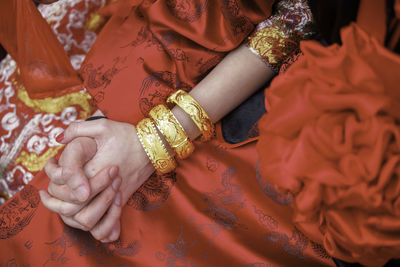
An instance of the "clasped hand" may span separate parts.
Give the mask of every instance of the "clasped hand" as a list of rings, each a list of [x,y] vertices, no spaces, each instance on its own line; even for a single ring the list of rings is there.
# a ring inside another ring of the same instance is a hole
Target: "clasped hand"
[[[135,129],[132,125],[104,119],[73,123],[65,130],[63,139],[59,142],[67,144],[58,161],[53,158],[48,161],[45,167],[46,173],[50,179],[48,190],[40,191],[41,200],[46,208],[59,214],[62,220],[69,226],[91,232],[94,238],[103,242],[115,241],[120,235],[120,222],[121,210],[129,198],[154,171],[152,166],[138,139]]]

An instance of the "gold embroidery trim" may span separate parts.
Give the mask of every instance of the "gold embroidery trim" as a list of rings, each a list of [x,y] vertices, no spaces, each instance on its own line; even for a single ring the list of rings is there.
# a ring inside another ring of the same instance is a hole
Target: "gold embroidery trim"
[[[86,26],[86,29],[90,31],[95,32],[104,24],[105,20],[105,18],[97,13],[95,13],[91,15]]]
[[[64,145],[60,145],[60,146],[52,148],[50,148],[44,153],[40,156],[35,153],[28,153],[24,151],[22,151],[17,159],[16,158],[15,165],[20,164],[23,166],[29,171],[31,172],[35,172],[39,171],[44,168],[45,165],[49,158],[50,158],[56,155],[60,149],[64,147]]]
[[[98,12],[91,14],[86,25],[86,29],[89,31],[95,32],[99,30],[105,23],[106,22],[106,18],[98,13]],[[101,10],[103,7],[118,1],[119,0],[108,0],[104,5],[103,3],[99,9]]]
[[[76,92],[53,98],[50,97],[41,99],[31,99],[26,91],[24,85],[14,83],[16,87],[18,92],[18,98],[27,106],[33,109],[35,112],[56,113],[60,112],[66,108],[73,105],[79,105],[83,109],[80,113],[80,118],[85,119],[91,115],[92,111],[92,107],[90,103],[91,96],[85,92]]]
[[[280,67],[284,62],[287,57],[295,53],[298,49],[299,40],[294,36],[288,37],[283,34],[279,29],[272,27],[267,27],[260,30],[254,32],[248,39],[247,45],[272,67],[275,71],[279,71]]]

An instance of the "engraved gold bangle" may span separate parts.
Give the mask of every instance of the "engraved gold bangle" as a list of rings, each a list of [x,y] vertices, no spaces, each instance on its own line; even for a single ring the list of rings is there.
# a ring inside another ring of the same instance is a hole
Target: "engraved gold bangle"
[[[156,127],[151,119],[146,118],[137,123],[136,129],[139,139],[145,151],[156,170],[159,174],[163,174],[168,173],[172,171],[176,168],[176,163],[173,157],[171,157],[164,145],[164,144],[159,135]]]
[[[157,127],[164,136],[166,140],[176,153],[177,157],[180,159],[184,159],[188,157],[194,150],[194,146],[181,125],[172,112],[165,105],[161,104],[153,108],[149,113],[149,114],[153,119]]]
[[[210,140],[214,135],[214,125],[209,117],[205,111],[196,100],[193,99],[189,94],[182,90],[178,90],[171,95],[166,102],[170,104],[175,103],[187,113],[198,127],[202,134],[202,141],[204,142]]]

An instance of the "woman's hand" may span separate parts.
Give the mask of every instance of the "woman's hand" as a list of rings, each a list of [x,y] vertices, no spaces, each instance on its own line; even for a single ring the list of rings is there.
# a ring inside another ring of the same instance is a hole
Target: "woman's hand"
[[[120,230],[121,198],[121,194],[119,188],[122,180],[118,175],[118,167],[112,166],[104,168],[94,175],[88,174],[83,167],[94,155],[96,151],[96,144],[94,140],[90,138],[82,137],[75,139],[67,145],[58,163],[54,158],[50,159],[46,165],[45,170],[50,179],[48,191],[40,191],[41,200],[47,208],[59,214],[64,222],[69,226],[90,232],[95,238],[104,242],[111,242],[118,238]],[[83,199],[78,195],[74,194],[70,186],[79,183],[90,190],[85,190],[89,195],[84,197],[84,202],[79,202],[78,199]],[[86,175],[91,178],[87,180]]]
[[[85,172],[91,175],[95,174],[105,166],[119,166],[119,174],[122,178],[121,190],[122,196],[122,206],[126,203],[131,195],[135,192],[154,171],[153,167],[139,140],[134,126],[130,124],[118,122],[107,119],[99,119],[101,120],[88,121],[72,123],[65,131],[63,138],[60,142],[65,144],[70,142],[74,139],[80,137],[89,137],[96,141],[97,148],[97,152],[89,162],[85,166]]]

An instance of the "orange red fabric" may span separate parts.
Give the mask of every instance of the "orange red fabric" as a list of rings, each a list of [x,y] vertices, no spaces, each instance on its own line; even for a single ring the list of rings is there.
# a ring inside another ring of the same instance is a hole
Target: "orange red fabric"
[[[225,149],[216,139],[209,143],[197,145],[196,151],[189,159],[181,161],[176,173],[160,176],[153,175],[129,200],[123,211],[121,236],[118,241],[108,244],[102,244],[92,239],[89,233],[75,230],[64,225],[56,214],[50,212],[41,205],[38,196],[38,189],[46,188],[48,179],[44,172],[39,172],[30,184],[0,207],[0,264],[57,266],[64,265],[91,266],[104,264],[112,266],[219,266],[332,266],[333,262],[320,245],[310,240],[291,223],[292,196],[279,193],[271,183],[260,176],[258,169],[258,157],[253,143],[234,149]],[[143,118],[151,107],[165,100],[169,93],[177,89],[190,90],[226,53],[240,44],[258,22],[266,18],[270,13],[272,1],[120,1],[106,10],[111,16],[88,56],[79,73],[98,107],[111,119],[133,123]]]
[[[120,121],[136,123],[148,113],[152,106],[163,103],[169,94],[178,89],[189,90],[207,74],[210,69],[214,66],[224,57],[225,53],[237,47],[253,30],[256,24],[265,19],[271,11],[273,1],[266,1],[257,0],[246,3],[239,1],[188,1],[185,5],[184,1],[145,1],[123,0],[110,5],[103,13],[112,15],[87,57],[80,71],[85,86],[94,97],[97,106],[111,118]],[[140,109],[131,108],[138,105]],[[114,103],[119,103],[117,108]],[[118,75],[118,79],[113,78]]]
[[[82,82],[71,65],[62,46],[39,13],[32,0],[21,0],[19,1],[1,1],[0,6],[1,13],[0,22],[0,42],[10,55],[18,62],[22,80],[29,94],[33,98],[38,98],[53,97],[80,90]]]
[[[305,42],[300,46],[304,56],[273,82],[270,89],[266,91],[266,105],[269,112],[259,121],[260,137],[257,147],[261,160],[260,167],[262,176],[280,187],[283,191],[293,195],[294,209],[293,218],[297,227],[311,239],[322,244],[330,255],[351,262],[359,262],[368,266],[382,266],[387,260],[400,256],[400,235],[396,225],[400,224],[400,190],[399,169],[400,135],[399,118],[400,92],[398,86],[398,78],[400,74],[400,57],[380,45],[378,41],[354,24],[342,30],[342,46],[334,45],[326,48],[315,42]]]

